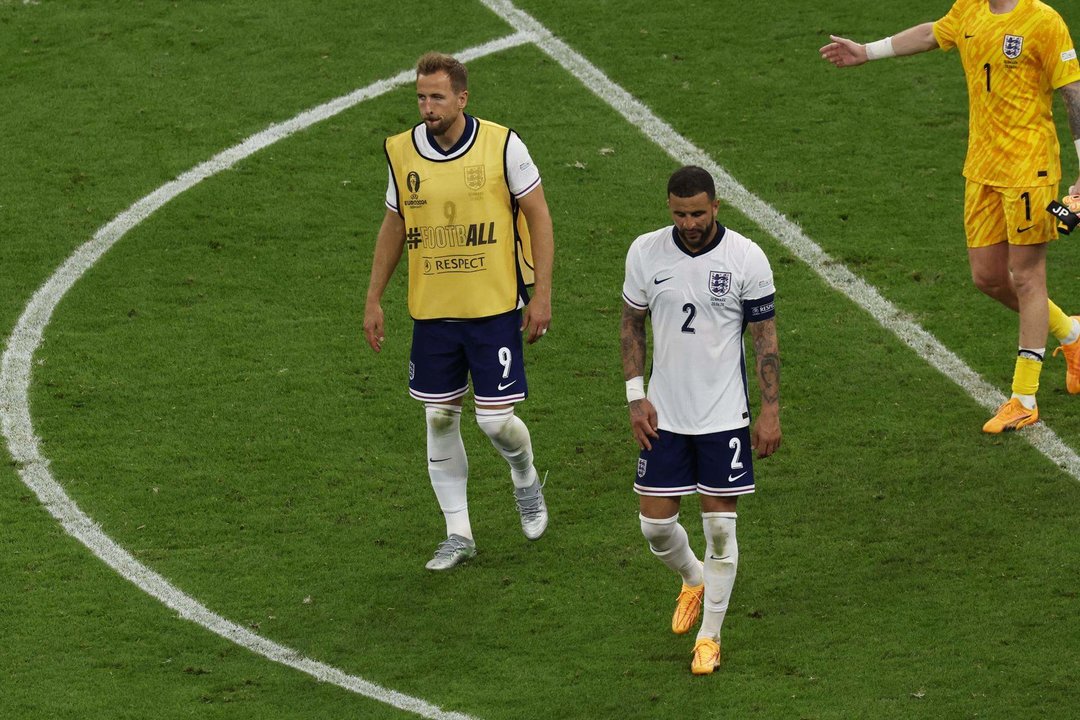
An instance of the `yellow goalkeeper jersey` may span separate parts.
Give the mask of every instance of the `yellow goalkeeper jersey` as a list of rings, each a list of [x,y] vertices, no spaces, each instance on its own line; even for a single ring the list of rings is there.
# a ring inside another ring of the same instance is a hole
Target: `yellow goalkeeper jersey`
[[[967,83],[969,96],[969,139],[964,174],[969,180],[987,185],[1006,187],[1032,187],[1058,184],[1061,176],[1059,143],[1052,117],[1053,91],[1080,78],[1080,65],[1066,25],[1056,11],[1038,0],[1020,0],[1011,12],[998,15],[991,12],[988,0],[956,0],[949,13],[933,25],[934,34],[942,49],[958,48]]]

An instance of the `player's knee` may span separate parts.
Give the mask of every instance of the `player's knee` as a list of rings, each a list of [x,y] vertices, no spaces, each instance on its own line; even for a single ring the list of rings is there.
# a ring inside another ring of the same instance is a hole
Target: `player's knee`
[[[677,512],[673,517],[660,519],[639,515],[641,532],[653,550],[665,548],[676,535],[678,528],[678,516]]]
[[[972,267],[972,280],[978,290],[989,296],[995,298],[1003,293],[1009,291],[1011,283],[1009,276],[998,273],[982,271]]]
[[[709,512],[702,514],[703,522],[703,528],[707,541],[714,549],[714,554],[721,557],[737,554],[736,527],[737,514],[733,512]]]
[[[425,405],[425,413],[427,425],[430,431],[438,435],[446,434],[456,428],[459,422],[461,410],[459,407],[441,404],[429,403]]]
[[[481,429],[492,441],[500,446],[509,448],[521,446],[529,440],[528,430],[524,423],[515,416],[513,406],[499,410],[490,410],[478,408],[476,414],[477,423]]]

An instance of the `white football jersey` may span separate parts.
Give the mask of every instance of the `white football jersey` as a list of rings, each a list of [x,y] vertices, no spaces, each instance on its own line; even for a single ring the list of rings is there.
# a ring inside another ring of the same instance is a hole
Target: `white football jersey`
[[[692,254],[678,238],[674,225],[640,236],[633,242],[627,254],[623,298],[632,307],[651,312],[653,363],[646,394],[657,410],[659,428],[692,436],[748,426],[750,420],[742,335],[747,323],[774,317],[774,282],[770,265],[762,249],[747,237],[718,224],[717,238],[699,253]]]

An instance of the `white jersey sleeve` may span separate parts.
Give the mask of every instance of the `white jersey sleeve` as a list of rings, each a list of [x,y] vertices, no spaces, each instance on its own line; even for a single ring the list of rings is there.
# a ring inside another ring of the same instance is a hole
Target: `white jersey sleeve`
[[[512,195],[516,198],[520,198],[532,191],[540,184],[541,180],[539,171],[532,159],[526,146],[516,132],[511,131],[507,140],[506,159],[507,185]]]
[[[397,189],[395,185],[392,171],[388,162],[387,168],[388,172],[388,182],[385,200],[385,204],[388,209],[394,212],[399,212],[398,196]]]
[[[639,310],[645,310],[649,307],[649,303],[641,259],[640,238],[633,243],[628,251],[625,263],[625,275],[622,293],[624,301],[629,305]]]
[[[754,242],[748,247],[743,272],[739,275],[742,286],[740,292],[743,302],[744,315],[747,322],[757,322],[773,317],[775,310],[774,302],[775,288],[772,270],[768,260],[762,249]]]

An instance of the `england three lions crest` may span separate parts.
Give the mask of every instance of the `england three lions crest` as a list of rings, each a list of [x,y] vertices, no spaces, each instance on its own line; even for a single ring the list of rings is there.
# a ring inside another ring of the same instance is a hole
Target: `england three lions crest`
[[[730,289],[731,281],[731,272],[723,271],[710,271],[709,282],[709,290],[712,295],[719,298],[725,296]]]
[[[1023,36],[1005,34],[1003,44],[1003,52],[1006,57],[1010,59],[1015,59],[1021,55],[1023,43]]]
[[[465,179],[465,183],[468,188],[475,191],[480,190],[486,183],[485,165],[475,165],[464,167]]]

